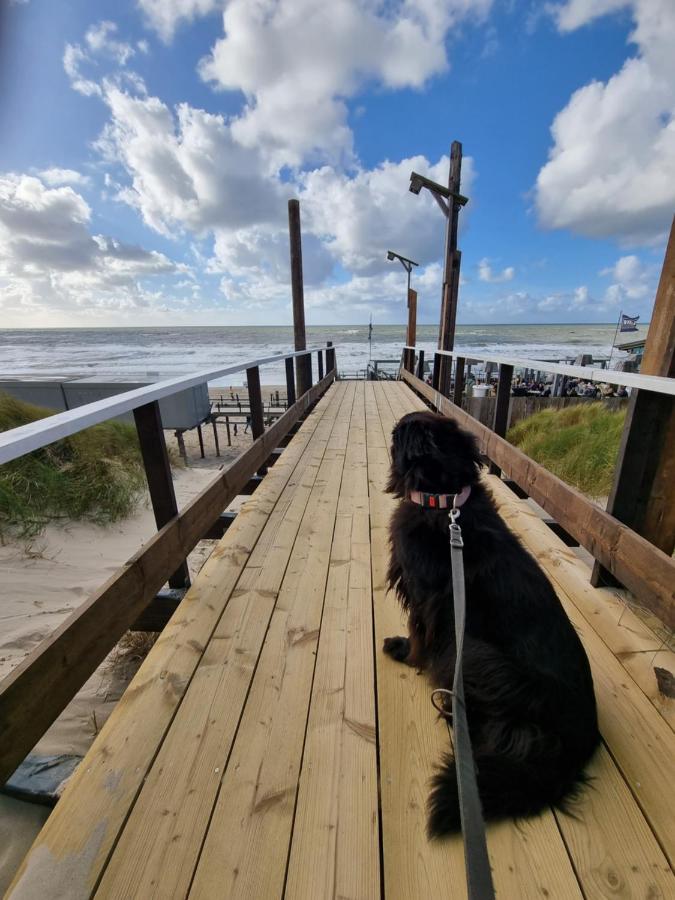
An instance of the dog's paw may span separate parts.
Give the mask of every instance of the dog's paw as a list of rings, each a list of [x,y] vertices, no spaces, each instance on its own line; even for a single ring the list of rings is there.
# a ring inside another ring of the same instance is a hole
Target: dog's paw
[[[393,637],[385,638],[383,645],[383,651],[395,660],[401,662],[405,662],[410,652],[410,642],[407,637],[399,636]]]

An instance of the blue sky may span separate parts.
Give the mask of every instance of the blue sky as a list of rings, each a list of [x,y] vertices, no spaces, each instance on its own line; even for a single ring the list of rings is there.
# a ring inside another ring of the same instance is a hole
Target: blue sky
[[[446,182],[450,142],[458,138],[464,145],[463,190],[471,199],[462,216],[459,322],[615,322],[620,310],[648,319],[675,203],[675,4],[670,0],[567,0],[549,4],[520,0],[274,0],[21,0],[0,0],[0,130],[0,308],[7,327],[278,323],[291,321],[285,203],[291,195],[301,199],[308,322],[404,321],[404,269],[385,261],[388,248],[420,261],[413,283],[418,289],[421,322],[438,321],[444,220],[431,197],[407,192],[411,168]]]

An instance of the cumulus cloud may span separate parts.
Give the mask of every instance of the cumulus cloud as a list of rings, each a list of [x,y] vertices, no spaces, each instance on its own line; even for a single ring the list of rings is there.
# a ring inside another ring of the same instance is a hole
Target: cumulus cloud
[[[182,22],[189,22],[198,17],[203,16],[222,8],[227,0],[137,0],[137,4],[144,14],[148,25],[158,33],[162,40],[168,43],[172,40],[177,29]]]
[[[478,271],[479,280],[490,283],[501,283],[511,281],[515,275],[515,268],[512,266],[506,267],[499,272],[495,272],[490,265],[488,257],[479,260]]]
[[[64,50],[63,63],[64,69],[70,81],[72,88],[85,96],[102,96],[102,87],[96,80],[83,74],[83,69],[96,63],[98,59],[106,60],[123,68],[137,51],[131,44],[117,39],[118,25],[113,22],[105,20],[91,26],[85,34],[83,45],[67,43]]]
[[[38,172],[39,177],[49,186],[72,185],[87,186],[90,182],[90,178],[73,169],[53,167]]]
[[[308,158],[348,162],[353,156],[352,132],[348,124],[347,100],[371,81],[393,89],[406,87],[421,88],[429,78],[447,69],[446,41],[449,31],[463,20],[481,21],[489,10],[492,0],[399,0],[393,3],[370,0],[343,0],[339,3],[318,3],[314,0],[229,0],[224,11],[224,37],[216,42],[210,54],[201,62],[201,77],[220,89],[243,92],[247,101],[243,112],[232,124],[233,135],[244,147],[265,147],[277,165],[298,166]]]
[[[0,282],[3,313],[34,308],[63,309],[76,307],[82,310],[126,308],[147,305],[147,290],[142,282],[147,278],[169,275],[186,269],[175,264],[163,254],[90,232],[91,211],[84,198],[69,186],[51,187],[35,176],[6,174],[0,176]]]
[[[415,170],[440,183],[447,182],[449,162],[447,155],[432,163],[421,155],[396,162],[386,161],[372,169],[359,169],[351,173],[344,173],[327,166],[300,175],[301,190],[299,194],[308,228],[322,238],[343,267],[360,274],[372,274],[392,268],[386,259],[386,249],[392,249],[424,265],[438,259],[442,254],[445,227],[443,218],[430,194],[425,190],[417,197],[408,191],[410,171]],[[470,193],[474,177],[473,160],[468,157],[463,160],[462,190]]]
[[[607,305],[614,306],[620,306],[627,301],[635,302],[650,299],[653,295],[654,271],[649,267],[644,265],[636,255],[627,255],[618,259],[614,266],[602,270],[601,275],[611,278],[612,282],[608,287],[605,293],[604,300]]]
[[[635,25],[629,39],[638,50],[606,84],[596,80],[576,91],[565,108],[555,118],[551,130],[554,142],[548,163],[539,172],[536,185],[536,205],[541,223],[550,228],[567,228],[591,237],[614,237],[624,242],[647,243],[661,239],[667,229],[675,206],[675,26],[675,4],[670,0],[569,0],[552,8],[560,31],[567,32],[587,24],[600,15],[629,8]]]

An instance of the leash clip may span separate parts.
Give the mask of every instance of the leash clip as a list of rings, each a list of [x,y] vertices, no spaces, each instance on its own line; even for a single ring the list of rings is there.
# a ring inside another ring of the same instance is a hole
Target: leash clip
[[[449,513],[450,524],[449,529],[450,547],[460,548],[464,547],[461,529],[457,522],[460,515],[460,511],[458,507],[453,505],[453,506]]]

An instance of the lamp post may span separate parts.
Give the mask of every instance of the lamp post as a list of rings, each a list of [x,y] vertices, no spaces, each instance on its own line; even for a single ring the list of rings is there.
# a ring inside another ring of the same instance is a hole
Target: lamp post
[[[406,337],[406,345],[410,348],[414,348],[416,341],[416,321],[417,293],[410,287],[412,267],[420,264],[393,251],[389,250],[387,253],[387,258],[390,262],[396,259],[400,261],[407,273],[407,295],[408,323]],[[405,368],[412,372],[414,368],[414,357],[415,353],[414,349],[406,349],[403,356]]]
[[[457,250],[458,218],[460,208],[466,205],[469,199],[460,193],[462,146],[460,142],[454,141],[451,148],[449,179],[447,188],[415,172],[411,173],[409,190],[418,195],[423,188],[429,190],[446,218],[445,254],[438,350],[453,350],[461,257],[461,252]],[[451,360],[445,356],[440,358],[438,385],[438,389],[447,396],[450,385]]]

